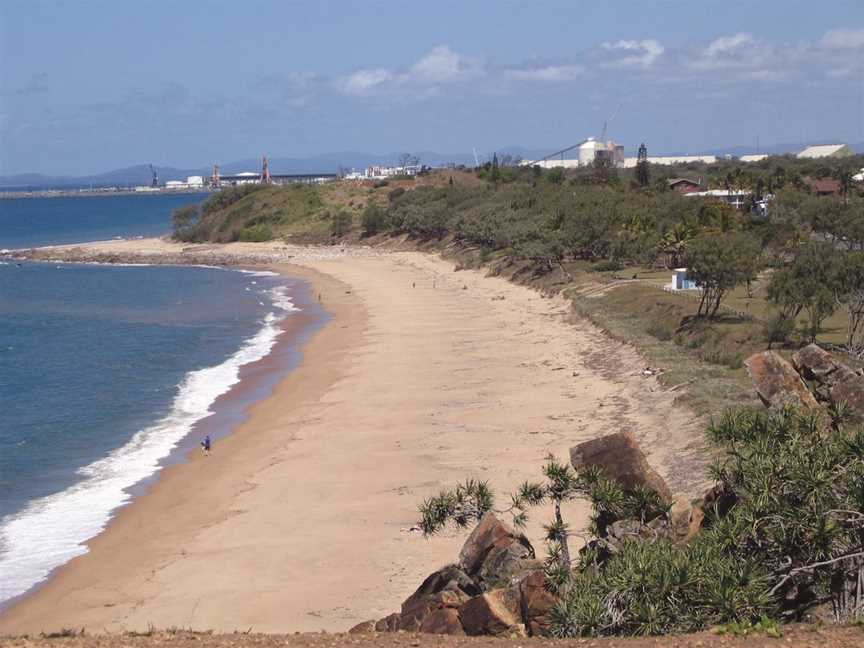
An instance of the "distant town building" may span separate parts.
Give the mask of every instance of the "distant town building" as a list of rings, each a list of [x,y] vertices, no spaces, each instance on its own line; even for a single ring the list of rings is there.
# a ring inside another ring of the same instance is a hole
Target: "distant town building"
[[[684,194],[688,197],[694,197],[713,198],[725,202],[738,209],[743,209],[752,196],[751,191],[731,189],[733,190],[719,189],[715,189],[706,191],[690,192]]]
[[[684,178],[676,178],[668,180],[668,184],[669,188],[680,193],[685,194],[697,193],[701,191],[701,186],[699,182]]]
[[[191,176],[187,177],[186,181],[186,185],[190,188],[203,188],[204,184],[203,176],[195,176]]]
[[[684,156],[649,156],[647,160],[649,164],[662,165],[688,164],[693,163],[712,164],[717,162],[717,157],[712,155],[698,156],[700,155],[686,155]],[[635,167],[638,161],[638,157],[627,157],[623,163],[624,168],[631,168]]]
[[[766,154],[747,154],[740,156],[739,161],[747,163],[752,163],[761,161],[767,159],[769,156]]]
[[[815,159],[829,157],[846,157],[853,156],[854,152],[848,145],[842,144],[829,144],[825,145],[817,145],[809,146],[796,155],[798,158],[811,159]]]

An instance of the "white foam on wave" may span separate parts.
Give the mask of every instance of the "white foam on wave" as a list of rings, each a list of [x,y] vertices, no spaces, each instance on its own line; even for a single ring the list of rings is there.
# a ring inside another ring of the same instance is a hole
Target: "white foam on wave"
[[[191,430],[193,425],[210,414],[214,401],[238,382],[241,367],[261,359],[269,354],[282,330],[279,323],[288,313],[299,310],[290,299],[283,285],[266,291],[274,307],[283,312],[267,314],[259,331],[221,364],[189,372],[181,383],[169,413],[152,425],[136,433],[129,441],[106,456],[78,470],[83,479],[65,490],[30,502],[22,511],[0,519],[0,602],[18,596],[45,579],[51,571],[75,557],[87,552],[85,542],[106,528],[114,510],[130,501],[129,488],[158,472],[160,463]]]

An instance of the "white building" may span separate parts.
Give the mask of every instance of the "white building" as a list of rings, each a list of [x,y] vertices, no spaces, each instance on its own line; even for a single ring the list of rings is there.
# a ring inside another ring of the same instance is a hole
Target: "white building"
[[[688,268],[678,268],[673,271],[674,272],[671,283],[663,287],[669,291],[694,290],[700,290],[700,288],[695,281],[687,277]]]
[[[170,190],[179,190],[187,188],[186,182],[175,180],[170,180],[165,183],[165,189]]]
[[[748,155],[743,155],[738,159],[742,162],[749,163],[758,162],[767,159],[769,156],[766,154],[746,154]]]
[[[700,192],[695,192],[683,194],[686,197],[692,197],[715,198],[726,202],[735,208],[742,209],[751,195],[751,191],[737,190],[714,189]]]
[[[576,157],[567,159],[561,158],[552,158],[536,161],[532,160],[522,161],[521,166],[537,166],[548,169],[561,167],[565,168],[577,168],[591,165],[597,159],[606,156],[611,160],[614,166],[619,167],[624,166],[625,159],[623,152],[623,146],[612,141],[604,142],[590,137],[566,152],[570,152],[575,149]]]
[[[669,165],[695,163],[713,164],[717,162],[717,157],[710,155],[703,156],[689,155],[683,156],[649,156],[647,160],[649,164],[664,165]],[[629,157],[624,160],[624,168],[632,168],[636,166],[639,158],[633,157]]]
[[[203,188],[204,184],[203,176],[189,176],[186,180],[186,185],[190,188]]]
[[[827,157],[848,157],[855,154],[846,144],[830,144],[826,145],[817,145],[809,146],[797,154],[797,158],[815,159]]]

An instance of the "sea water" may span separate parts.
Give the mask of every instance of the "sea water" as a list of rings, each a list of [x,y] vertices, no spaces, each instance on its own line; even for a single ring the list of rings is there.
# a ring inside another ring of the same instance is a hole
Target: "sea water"
[[[113,512],[131,499],[130,488],[155,474],[162,463],[200,421],[212,413],[214,401],[239,381],[241,368],[266,356],[282,333],[281,321],[297,311],[292,298],[299,285],[271,273],[196,267],[116,266],[13,262],[0,265],[0,604],[27,591],[63,563],[87,550],[84,542],[106,527]],[[93,230],[93,214],[111,208],[108,198],[80,198],[61,226],[61,238],[78,238]],[[21,226],[25,239],[52,243],[50,231],[29,232]],[[144,198],[162,209],[162,231],[166,230],[171,208]],[[33,213],[33,206],[21,201],[21,219]],[[142,230],[133,221],[120,235]],[[0,233],[0,247],[9,246]]]

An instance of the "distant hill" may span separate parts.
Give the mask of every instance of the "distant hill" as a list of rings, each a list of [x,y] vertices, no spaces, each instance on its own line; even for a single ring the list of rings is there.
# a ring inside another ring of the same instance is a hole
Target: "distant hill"
[[[151,173],[148,163],[129,167],[86,176],[51,176],[33,173],[0,176],[0,189],[36,189],[150,185]],[[270,157],[270,171],[276,174],[333,173],[341,169],[361,169],[371,165],[392,165],[397,163],[400,153],[396,152],[382,154],[354,151],[343,151],[308,157]],[[434,166],[450,164],[474,166],[474,152],[442,153],[431,151],[411,151],[412,155],[418,156],[423,164]],[[674,155],[697,154],[738,156],[755,153],[755,146],[732,146],[701,151],[664,150],[651,147],[649,142],[649,154],[654,155]],[[156,168],[160,183],[170,180],[184,180],[191,175],[210,176],[213,167],[181,168],[161,166]],[[500,156],[507,154],[525,159],[539,159],[554,152],[555,148],[529,148],[518,146],[505,146],[494,151]],[[220,165],[221,174],[231,174],[247,171],[260,172],[262,160],[255,158],[235,161]],[[812,144],[821,143],[813,141],[760,146],[760,153],[776,154],[795,153]],[[487,161],[492,155],[491,151],[477,151],[481,163]],[[856,152],[864,152],[864,142],[849,145]],[[627,155],[635,155],[635,150],[628,150]]]

